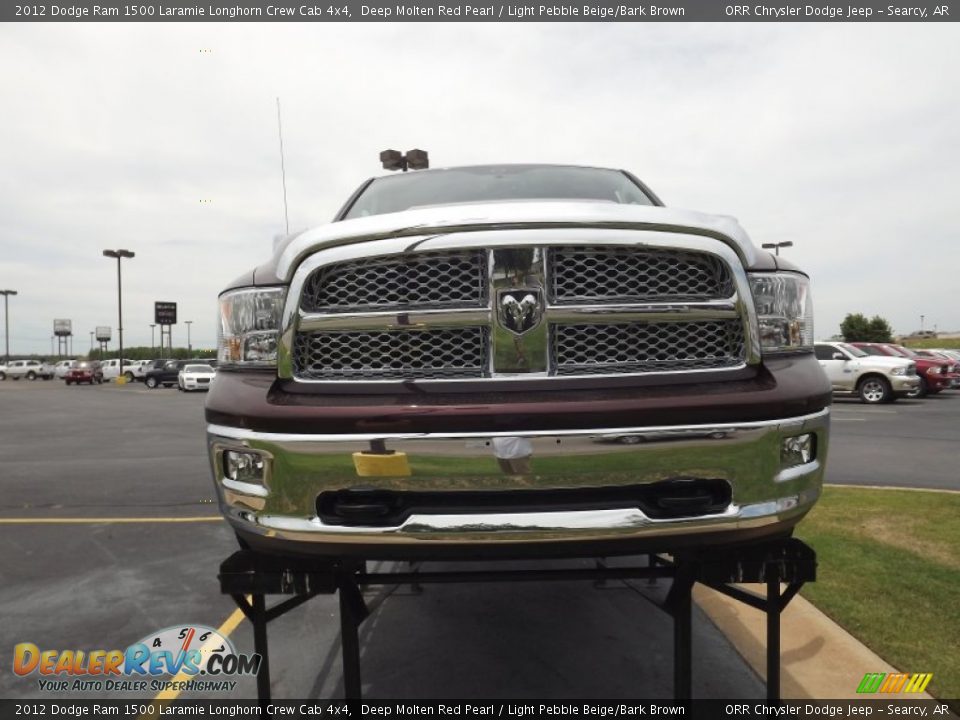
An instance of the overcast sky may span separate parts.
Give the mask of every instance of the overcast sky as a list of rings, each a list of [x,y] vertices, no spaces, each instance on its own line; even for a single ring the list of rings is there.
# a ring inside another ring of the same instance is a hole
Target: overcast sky
[[[19,291],[10,301],[11,355],[49,352],[54,317],[73,320],[76,354],[86,353],[94,326],[117,326],[116,262],[101,256],[104,248],[128,248],[137,254],[123,266],[125,346],[150,344],[154,300],[179,302],[175,344],[186,345],[185,320],[193,320],[193,347],[214,347],[216,296],[227,282],[268,258],[273,236],[284,228],[274,97],[282,98],[291,230],[325,223],[359,182],[380,171],[376,156],[382,148],[428,148],[433,166],[494,162],[565,162],[630,168],[670,205],[736,216],[757,243],[791,240],[796,246],[784,252],[813,276],[817,336],[830,336],[848,311],[883,315],[899,333],[925,327],[960,331],[960,247],[957,243],[960,170],[960,44],[952,24],[503,24],[117,24],[0,25],[0,288]]]

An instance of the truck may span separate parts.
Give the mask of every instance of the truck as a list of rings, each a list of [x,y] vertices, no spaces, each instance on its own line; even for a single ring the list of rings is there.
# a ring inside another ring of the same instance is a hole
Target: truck
[[[270,259],[229,284],[219,296],[218,376],[205,401],[208,455],[218,502],[242,546],[271,554],[368,559],[554,557],[691,551],[787,537],[820,496],[828,451],[831,387],[813,352],[813,313],[809,277],[790,262],[756,247],[734,218],[669,208],[639,179],[624,170],[562,165],[485,165],[407,172],[366,180],[329,223],[280,240]]]

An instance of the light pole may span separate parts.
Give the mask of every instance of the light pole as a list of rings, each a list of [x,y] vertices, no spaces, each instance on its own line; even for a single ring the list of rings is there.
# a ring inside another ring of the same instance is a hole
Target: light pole
[[[5,362],[9,365],[9,324],[8,299],[11,295],[16,296],[19,292],[12,290],[0,290],[0,294],[4,295],[5,315]]]
[[[92,358],[92,354],[94,338],[94,331],[92,331],[88,334],[90,334],[90,348],[88,357]]]
[[[156,324],[150,324],[151,330],[151,354],[153,354],[155,346],[155,330]]]
[[[187,326],[188,332],[188,356],[192,355],[191,331],[191,325],[193,321],[184,321]]]
[[[123,375],[123,339],[122,316],[122,291],[121,268],[121,260],[124,258],[131,258],[135,257],[135,253],[125,249],[119,249],[117,250],[103,250],[103,256],[107,257],[116,258],[117,262],[118,284],[118,336],[119,352],[118,356],[119,360],[118,381]]]
[[[779,255],[779,249],[782,247],[793,247],[793,241],[783,241],[785,242],[773,243],[765,243],[760,246],[764,249],[774,249],[777,256]]]

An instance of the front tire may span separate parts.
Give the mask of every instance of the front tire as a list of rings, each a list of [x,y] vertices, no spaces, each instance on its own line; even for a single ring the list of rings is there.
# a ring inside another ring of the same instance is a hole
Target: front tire
[[[132,383],[134,380],[134,374],[128,371],[123,374],[125,378],[128,383]]]
[[[27,379],[31,381],[35,381],[37,377],[36,373],[32,371],[31,371],[26,375]]]
[[[885,378],[871,376],[861,380],[858,387],[858,391],[861,402],[868,404],[878,404],[890,402],[893,396],[892,390],[890,384]]]
[[[145,386],[150,389],[156,389],[159,384],[155,377],[148,377],[145,381]]]
[[[918,387],[907,394],[907,397],[912,398],[919,398],[921,399],[927,396],[929,392],[929,387],[924,377],[921,377]]]

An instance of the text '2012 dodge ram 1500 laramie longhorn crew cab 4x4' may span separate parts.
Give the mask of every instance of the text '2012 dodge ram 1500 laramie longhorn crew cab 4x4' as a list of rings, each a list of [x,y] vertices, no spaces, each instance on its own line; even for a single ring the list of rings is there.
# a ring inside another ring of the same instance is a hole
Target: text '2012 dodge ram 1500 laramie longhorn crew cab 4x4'
[[[813,353],[812,305],[807,277],[782,259],[756,249],[734,219],[666,208],[640,181],[624,171],[568,166],[510,165],[429,170],[372,179],[355,193],[331,224],[280,241],[271,260],[233,283],[220,297],[219,375],[206,402],[209,455],[221,509],[244,544],[266,552],[368,558],[550,556],[668,551],[787,535],[820,495],[827,449],[831,389]],[[636,436],[632,444],[595,443],[595,439]]]

